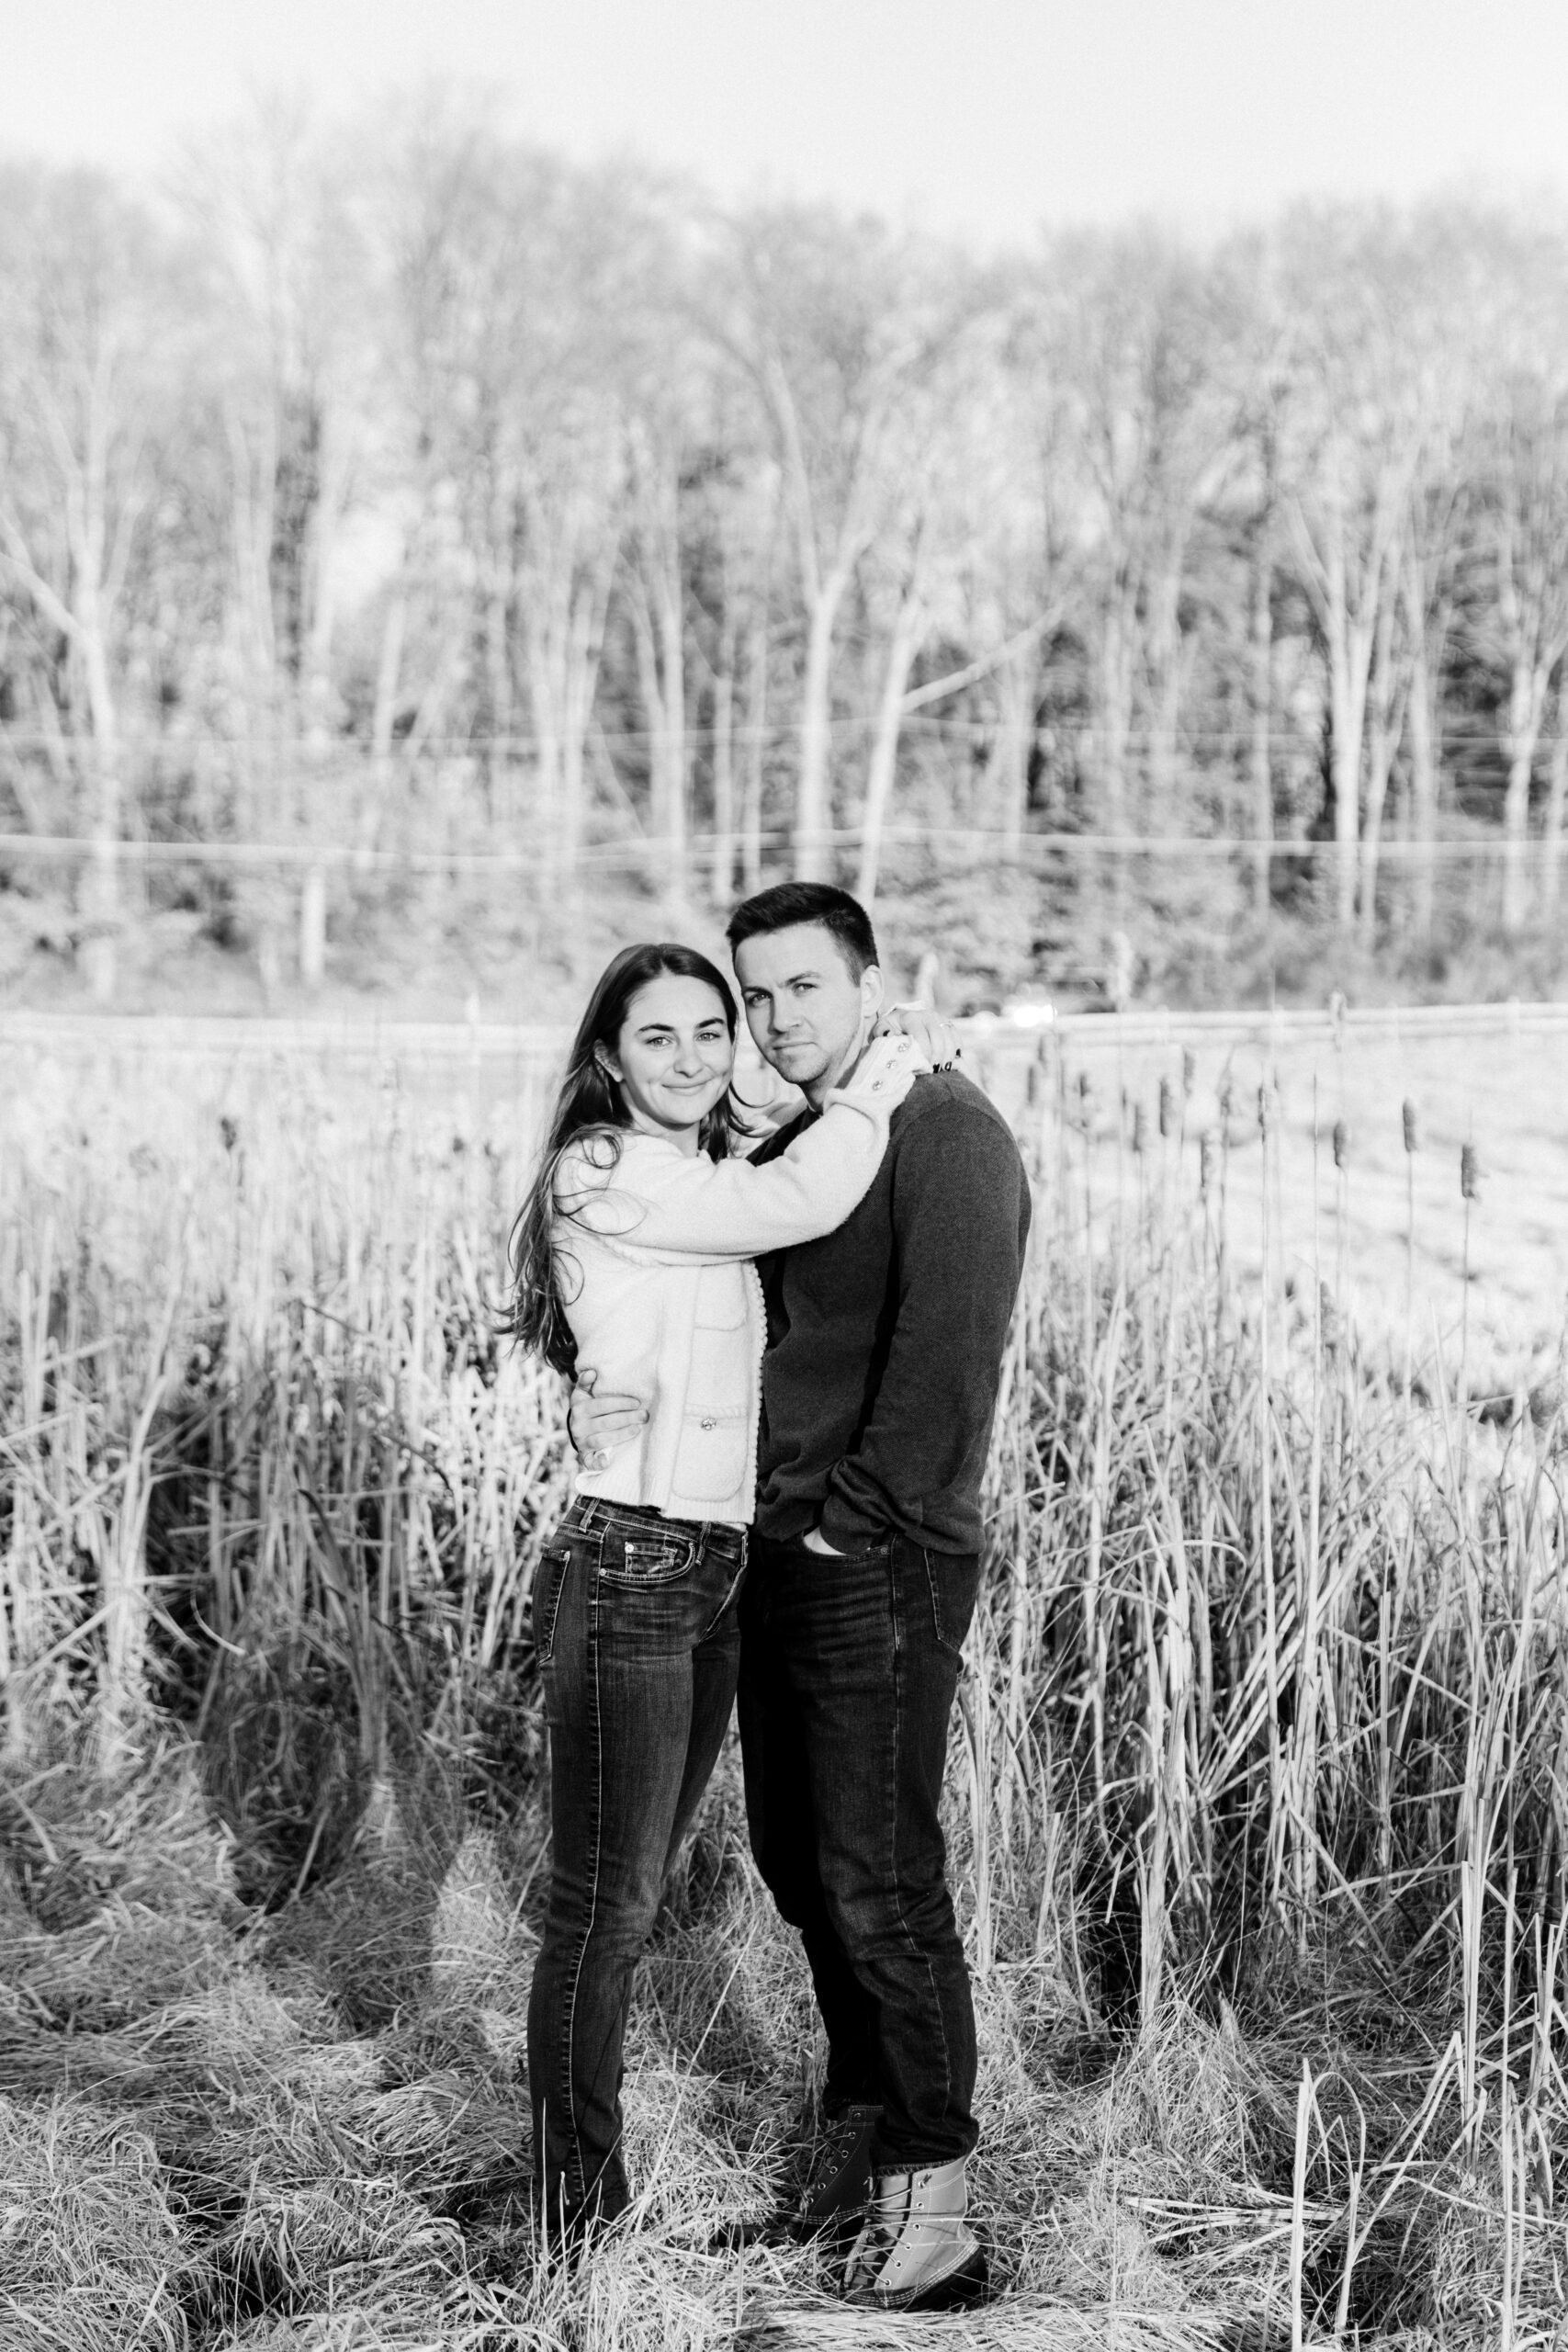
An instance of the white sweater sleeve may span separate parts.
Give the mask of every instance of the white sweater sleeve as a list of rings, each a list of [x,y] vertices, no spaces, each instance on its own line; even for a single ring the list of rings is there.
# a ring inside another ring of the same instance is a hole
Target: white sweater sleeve
[[[567,1153],[554,1182],[558,1212],[566,1226],[576,1224],[623,1252],[654,1261],[715,1263],[750,1257],[821,1236],[839,1226],[867,1193],[886,1148],[890,1115],[923,1067],[908,1038],[890,1036],[874,1041],[846,1087],[829,1092],[821,1118],[798,1136],[779,1158],[760,1167],[741,1158],[716,1163],[705,1154],[688,1158],[672,1148],[624,1148],[614,1165],[595,1165],[587,1149]]]

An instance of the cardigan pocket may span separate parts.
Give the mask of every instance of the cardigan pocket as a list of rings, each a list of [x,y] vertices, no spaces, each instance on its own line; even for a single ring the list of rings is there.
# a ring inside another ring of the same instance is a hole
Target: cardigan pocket
[[[685,1501],[731,1501],[747,1486],[750,1468],[748,1457],[749,1412],[728,1408],[689,1411],[684,1415],[673,1483],[675,1493]]]
[[[742,1326],[746,1320],[747,1293],[744,1273],[739,1264],[702,1266],[698,1273],[694,1320],[695,1329],[732,1331]]]

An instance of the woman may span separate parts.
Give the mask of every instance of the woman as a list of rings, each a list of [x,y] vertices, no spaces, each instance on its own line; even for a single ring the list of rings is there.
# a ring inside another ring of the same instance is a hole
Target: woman
[[[736,1607],[750,1518],[765,1324],[754,1256],[833,1230],[868,1190],[886,1146],[888,1119],[923,1064],[908,1036],[881,1037],[790,1150],[762,1168],[731,1157],[736,1006],[719,970],[695,950],[661,943],[624,949],[601,976],[577,1033],[537,1173],[513,1233],[514,1334],[564,1374],[592,1363],[605,1389],[643,1396],[649,1410],[638,1439],[578,1474],[573,1500],[542,1552],[535,1585],[535,1635],[545,1679],[551,1747],[552,1876],[546,1927],[530,1996],[528,2047],[536,2177],[548,2238],[621,2212],[630,2197],[620,2151],[622,2050],[633,1968],[653,1921],[665,1875],[708,1781],[735,1693],[739,1642]]]

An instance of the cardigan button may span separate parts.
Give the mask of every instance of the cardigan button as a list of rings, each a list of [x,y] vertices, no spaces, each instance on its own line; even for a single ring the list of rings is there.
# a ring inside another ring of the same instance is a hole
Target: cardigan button
[[[701,1421],[700,1427],[705,1430],[712,1430],[716,1426],[716,1419],[711,1417],[705,1417]]]

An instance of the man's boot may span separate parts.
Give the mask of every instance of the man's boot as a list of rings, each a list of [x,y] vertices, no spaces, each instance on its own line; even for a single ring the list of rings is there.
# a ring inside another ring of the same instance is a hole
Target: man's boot
[[[933,2310],[976,2302],[987,2294],[988,2267],[984,2245],[967,2224],[964,2164],[960,2160],[931,2169],[878,2173],[846,2270],[843,2291],[851,2302],[889,2310]]]

